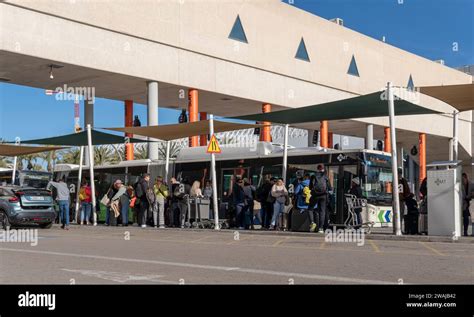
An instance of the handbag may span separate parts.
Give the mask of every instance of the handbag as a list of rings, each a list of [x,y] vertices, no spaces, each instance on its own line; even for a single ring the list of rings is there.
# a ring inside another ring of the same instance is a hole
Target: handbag
[[[104,195],[100,201],[100,203],[106,206],[110,203],[110,197],[109,199],[108,195],[110,191],[110,188],[105,195]]]
[[[112,209],[114,213],[114,217],[117,218],[120,214],[120,210],[119,199],[116,200],[111,203],[111,211]]]

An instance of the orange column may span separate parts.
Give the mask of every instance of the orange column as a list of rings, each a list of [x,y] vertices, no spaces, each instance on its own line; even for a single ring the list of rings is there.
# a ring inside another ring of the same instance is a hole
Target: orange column
[[[125,100],[125,127],[132,127],[133,125],[133,100]],[[134,160],[134,148],[132,143],[128,143],[125,147],[125,158],[127,161],[130,160]],[[127,133],[125,133],[125,136],[131,138],[133,137],[133,134]]]
[[[200,138],[200,146],[206,146],[207,144],[207,135],[201,135]],[[200,112],[200,121],[207,120],[207,113],[205,112]]]
[[[420,133],[419,136],[419,182],[421,183],[426,176],[426,134],[424,133]]]
[[[189,105],[188,103],[189,118],[189,122],[194,122],[198,121],[198,90],[194,89],[189,89],[188,95]],[[199,138],[198,136],[194,136],[189,138],[189,146],[191,147],[195,147],[199,145]]]
[[[333,148],[333,132],[329,132],[328,135],[328,146],[329,148]]]
[[[384,130],[384,152],[391,152],[391,144],[390,133],[390,129],[389,127],[385,127]]]
[[[320,146],[324,148],[328,148],[329,144],[328,139],[328,121],[326,120],[320,122]]]
[[[271,142],[271,131],[270,122],[261,122],[261,124],[266,125],[268,126],[266,126],[261,128],[260,139],[260,141]],[[271,112],[271,105],[269,104],[263,104],[262,107],[262,112],[265,113]]]

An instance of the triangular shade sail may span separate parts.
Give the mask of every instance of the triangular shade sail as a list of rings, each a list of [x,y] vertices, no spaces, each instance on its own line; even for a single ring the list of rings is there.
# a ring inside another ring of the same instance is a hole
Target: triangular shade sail
[[[105,128],[109,130],[131,133],[162,140],[173,140],[193,136],[209,134],[209,120],[203,120],[201,121],[184,123],[153,126],[135,127],[113,128]],[[261,127],[263,125],[227,122],[219,121],[214,120],[214,133],[237,130]]]
[[[0,144],[0,156],[16,156],[25,155],[44,152],[49,151],[64,149],[64,147],[40,147],[24,146],[18,145]]]
[[[293,124],[311,122],[316,122],[324,120],[337,120],[388,116],[388,103],[386,99],[385,91],[380,92],[376,92],[366,95],[321,104],[279,111],[234,117],[233,119],[247,120],[252,121],[265,121],[286,124]],[[397,96],[394,103],[395,107],[395,115],[435,114],[440,112],[420,106]],[[406,91],[407,95],[416,97],[415,93]]]
[[[88,146],[87,134],[86,130],[78,133],[74,133],[70,134],[47,138],[21,141],[22,144],[35,144],[56,145],[79,146]],[[92,145],[115,144],[120,144],[125,143],[125,137],[93,130],[91,131],[92,141]],[[134,138],[130,138],[130,143],[140,143],[147,142],[147,140],[142,140]]]
[[[359,73],[356,61],[354,56],[353,55],[349,66],[348,73],[348,74],[359,77]]]
[[[465,111],[474,110],[474,83],[469,84],[451,85],[439,86],[419,87],[420,92],[440,100],[450,105],[455,108],[459,111]]]

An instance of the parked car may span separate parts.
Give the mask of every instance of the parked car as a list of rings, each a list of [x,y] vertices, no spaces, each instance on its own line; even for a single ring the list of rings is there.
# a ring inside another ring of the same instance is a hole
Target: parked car
[[[5,186],[0,186],[0,228],[7,229],[11,226],[17,226],[38,225],[42,228],[50,228],[55,220],[56,216],[56,212],[53,206],[54,202],[52,196],[51,191],[32,187],[24,187],[9,185]]]

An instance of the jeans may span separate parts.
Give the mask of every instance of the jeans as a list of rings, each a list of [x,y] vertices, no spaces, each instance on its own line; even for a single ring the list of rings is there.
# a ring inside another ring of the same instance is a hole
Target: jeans
[[[109,225],[110,223],[110,207],[106,207],[105,222],[106,225]]]
[[[90,215],[92,208],[92,204],[89,202],[83,202],[82,205],[80,220],[82,225],[85,219],[88,224],[89,222]]]
[[[463,214],[463,232],[464,236],[466,236],[468,235],[469,219],[469,210],[466,211],[468,212],[464,211]],[[474,234],[474,232],[473,230],[473,234]],[[474,231],[474,228],[473,226],[473,228]],[[473,225],[474,226],[474,223]]]
[[[155,205],[156,203],[156,205],[154,209],[153,210],[153,216],[154,226],[157,226],[159,220],[159,225],[160,227],[164,227],[165,224],[164,219],[164,207],[165,203],[164,199],[157,198]]]
[[[243,202],[241,203],[236,204],[235,208],[236,212],[235,217],[236,222],[236,226],[239,228],[243,228],[245,223],[245,205]]]
[[[325,194],[324,196],[318,197],[316,199],[317,210],[316,212],[318,229],[326,229],[325,227],[326,213],[327,200]]]
[[[61,223],[65,226],[69,226],[69,201],[65,200],[58,200],[59,210],[59,216]]]
[[[272,215],[273,215],[273,205],[272,203],[264,202],[261,205],[261,213],[262,227],[264,227],[268,228],[270,224]]]
[[[139,207],[138,224],[140,226],[146,225],[147,221],[147,217],[149,206],[149,204],[147,200],[146,199],[142,199],[141,198]]]
[[[128,225],[128,221],[129,205],[127,204],[121,204],[121,212],[122,222],[122,226],[127,225]]]
[[[273,226],[275,226],[277,221],[280,214],[284,212],[285,202],[281,203],[277,201],[276,200],[273,206],[273,214],[271,224]]]

